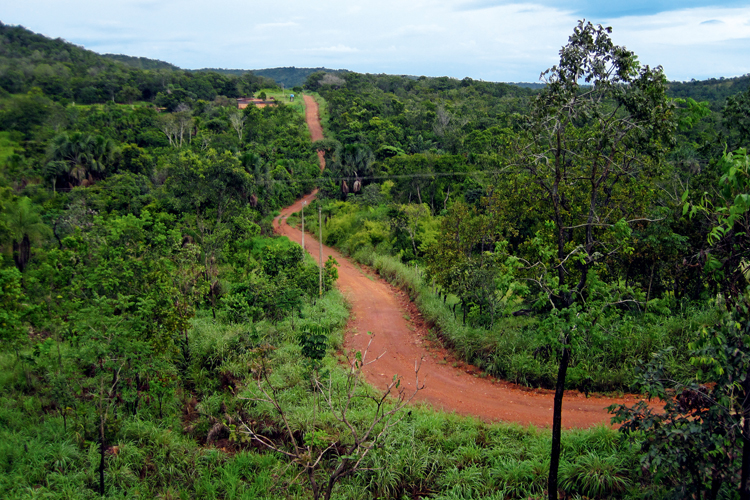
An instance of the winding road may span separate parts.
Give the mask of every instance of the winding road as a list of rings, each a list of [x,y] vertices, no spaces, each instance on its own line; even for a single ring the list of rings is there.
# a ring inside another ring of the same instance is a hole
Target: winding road
[[[370,338],[367,332],[375,333],[368,359],[383,355],[376,361],[365,368],[366,381],[378,388],[384,388],[392,379],[394,374],[399,374],[407,387],[415,387],[414,369],[416,360],[422,360],[419,375],[420,384],[425,385],[416,398],[444,411],[473,416],[489,421],[503,421],[543,427],[552,425],[553,390],[531,389],[488,377],[482,377],[478,369],[455,359],[448,351],[427,339],[427,328],[419,313],[406,294],[390,285],[371,271],[351,261],[332,248],[323,246],[323,258],[333,255],[339,263],[338,287],[351,306],[351,315],[345,332],[345,348],[349,350],[364,350]],[[605,407],[617,403],[633,404],[637,399],[636,395],[621,398],[587,397],[576,391],[566,391],[563,403],[562,423],[565,428],[584,428],[599,424],[609,425],[611,415],[606,412]],[[314,191],[283,210],[274,221],[275,231],[300,244],[302,232],[286,223],[287,216],[301,210],[303,203],[312,201],[316,196]],[[306,117],[313,141],[323,138],[317,103],[309,96],[305,95]],[[319,257],[319,243],[308,233],[305,248],[317,261]],[[325,165],[321,154],[321,170]]]

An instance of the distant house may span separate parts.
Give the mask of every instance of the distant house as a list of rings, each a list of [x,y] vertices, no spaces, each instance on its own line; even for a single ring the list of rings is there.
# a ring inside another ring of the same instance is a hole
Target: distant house
[[[239,109],[243,109],[250,105],[254,105],[259,108],[264,107],[268,105],[276,105],[277,103],[274,97],[270,97],[266,100],[261,100],[261,99],[242,97],[244,98],[237,98],[237,104]]]

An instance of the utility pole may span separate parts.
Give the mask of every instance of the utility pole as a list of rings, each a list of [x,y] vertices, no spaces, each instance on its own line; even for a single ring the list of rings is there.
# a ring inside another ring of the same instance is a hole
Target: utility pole
[[[322,298],[323,286],[323,255],[322,232],[322,208],[319,203],[319,294]]]
[[[304,222],[304,207],[307,201],[303,201],[302,206],[302,212],[301,210],[302,216],[302,241],[301,243],[303,251],[303,253],[305,249],[305,245],[304,241],[305,237]]]

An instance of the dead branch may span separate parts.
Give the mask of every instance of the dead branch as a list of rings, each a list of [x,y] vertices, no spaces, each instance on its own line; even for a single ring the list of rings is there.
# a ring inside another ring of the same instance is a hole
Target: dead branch
[[[271,384],[264,364],[256,379],[259,396],[239,399],[268,403],[273,407],[281,420],[281,426],[291,445],[291,449],[254,430],[253,425],[240,421],[241,427],[240,431],[256,442],[269,449],[282,454],[302,468],[300,475],[307,474],[314,499],[330,499],[333,487],[342,478],[362,470],[361,464],[368,454],[387,433],[405,417],[398,414],[425,387],[419,378],[422,359],[415,361],[415,387],[411,393],[401,383],[401,379],[397,374],[382,392],[363,396],[358,393],[363,380],[363,369],[383,357],[385,351],[371,361],[367,359],[373,340],[373,335],[364,351],[349,359],[346,379],[342,385],[343,391],[334,386],[331,378],[325,386],[316,376],[313,380],[315,386],[322,396],[331,415],[347,429],[349,444],[344,446],[344,453],[339,453],[336,461],[322,460],[326,455],[344,445],[339,440],[324,447],[312,442],[300,443],[288,418],[288,411],[282,407],[277,396],[278,390]],[[365,426],[351,421],[349,414],[353,399],[363,397],[376,403],[374,412]],[[326,473],[325,487],[315,478],[322,472]],[[329,463],[333,465],[332,469],[324,470]]]

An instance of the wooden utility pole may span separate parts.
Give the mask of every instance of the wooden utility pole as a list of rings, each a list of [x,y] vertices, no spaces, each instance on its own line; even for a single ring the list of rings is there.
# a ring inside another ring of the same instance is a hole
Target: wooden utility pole
[[[319,203],[319,294],[322,298],[323,288],[323,255],[322,232],[322,208]]]
[[[305,248],[305,244],[304,241],[305,237],[304,222],[304,207],[306,203],[307,202],[303,201],[301,213],[302,215],[302,238],[301,243],[303,251],[304,253]],[[303,258],[304,258],[304,254],[303,253]]]

